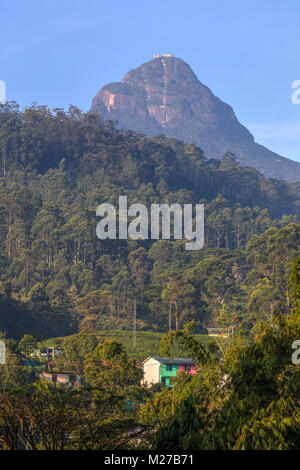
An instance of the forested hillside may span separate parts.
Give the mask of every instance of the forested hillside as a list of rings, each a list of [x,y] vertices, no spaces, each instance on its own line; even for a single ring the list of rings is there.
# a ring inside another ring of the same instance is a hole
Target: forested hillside
[[[284,313],[289,301],[287,283],[290,259],[299,255],[300,184],[266,179],[253,168],[240,166],[229,151],[221,161],[206,159],[202,151],[194,145],[161,136],[147,138],[141,134],[117,130],[112,122],[103,122],[96,113],[83,114],[73,106],[67,112],[34,106],[22,112],[15,103],[0,107],[0,329],[17,338],[29,331],[43,337],[60,336],[75,332],[80,328],[113,329],[132,329],[133,299],[137,298],[137,327],[144,330],[168,331],[171,311],[172,328],[181,327],[188,321],[197,320],[200,333],[207,327],[232,325],[250,330],[258,319],[267,319],[277,309]],[[149,206],[153,203],[205,203],[205,247],[201,251],[187,252],[182,241],[131,241],[111,240],[101,241],[96,238],[96,206],[105,201],[117,206],[119,195],[128,195],[128,203],[139,202]]]

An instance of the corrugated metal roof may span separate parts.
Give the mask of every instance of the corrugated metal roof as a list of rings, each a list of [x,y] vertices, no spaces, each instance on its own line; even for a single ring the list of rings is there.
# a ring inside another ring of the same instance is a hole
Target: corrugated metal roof
[[[191,359],[179,358],[171,358],[153,357],[148,357],[144,362],[143,360],[144,364],[147,360],[152,359],[156,360],[161,363],[164,364],[184,364],[182,365],[188,364],[186,365],[190,364],[192,365],[197,363],[195,361]]]

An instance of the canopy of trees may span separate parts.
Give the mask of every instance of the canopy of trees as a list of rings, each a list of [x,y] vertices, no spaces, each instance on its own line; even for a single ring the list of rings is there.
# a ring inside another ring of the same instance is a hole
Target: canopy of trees
[[[73,106],[67,111],[36,106],[21,111],[15,103],[0,106],[0,328],[18,339],[25,333],[32,333],[41,338],[70,334],[82,329],[133,328],[132,312],[136,303],[137,329],[164,331],[181,326],[187,321],[198,320],[203,331],[208,326],[240,325],[251,328],[257,318],[265,318],[279,306],[285,309],[286,300],[287,259],[297,254],[299,242],[299,188],[297,184],[265,179],[253,168],[239,166],[232,154],[227,153],[222,161],[206,159],[201,150],[193,145],[160,136],[149,139],[137,133],[118,131],[112,122],[102,122],[97,114],[83,113]],[[127,195],[129,204],[139,202],[149,206],[153,203],[205,203],[205,249],[195,252],[187,252],[182,241],[152,241],[98,240],[95,234],[97,205],[103,202],[117,204],[120,195]]]

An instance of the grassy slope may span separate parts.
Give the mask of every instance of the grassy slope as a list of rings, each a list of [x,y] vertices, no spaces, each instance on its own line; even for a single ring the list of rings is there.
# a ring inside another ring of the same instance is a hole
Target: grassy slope
[[[149,356],[159,356],[159,348],[161,339],[163,335],[162,333],[146,332],[141,331],[137,333],[137,343],[135,349],[133,346],[133,335],[131,331],[115,330],[108,331],[99,331],[95,332],[101,339],[112,338],[116,338],[121,343],[122,343],[127,353],[130,357],[134,357],[140,360],[142,360]],[[55,345],[60,346],[64,338],[55,338],[49,339],[43,342],[43,346],[53,346]],[[206,344],[211,338],[206,335],[196,335],[197,339],[203,344]],[[184,357],[187,355],[178,350],[179,357]]]

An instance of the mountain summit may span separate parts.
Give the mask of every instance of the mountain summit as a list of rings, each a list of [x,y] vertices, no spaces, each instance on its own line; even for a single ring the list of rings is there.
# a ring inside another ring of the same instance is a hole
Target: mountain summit
[[[161,134],[188,142],[193,142],[203,150],[207,158],[221,158],[228,150],[235,154],[238,161],[244,165],[253,166],[267,177],[292,181],[300,181],[300,163],[291,160],[280,156],[255,142],[253,136],[238,120],[231,106],[222,101],[212,93],[210,89],[199,81],[189,65],[184,61],[169,54],[155,55],[153,59],[137,68],[128,72],[121,82],[107,84],[96,95],[93,100],[91,109],[100,112],[104,119],[117,120],[118,126],[124,129],[138,130],[149,136]]]

